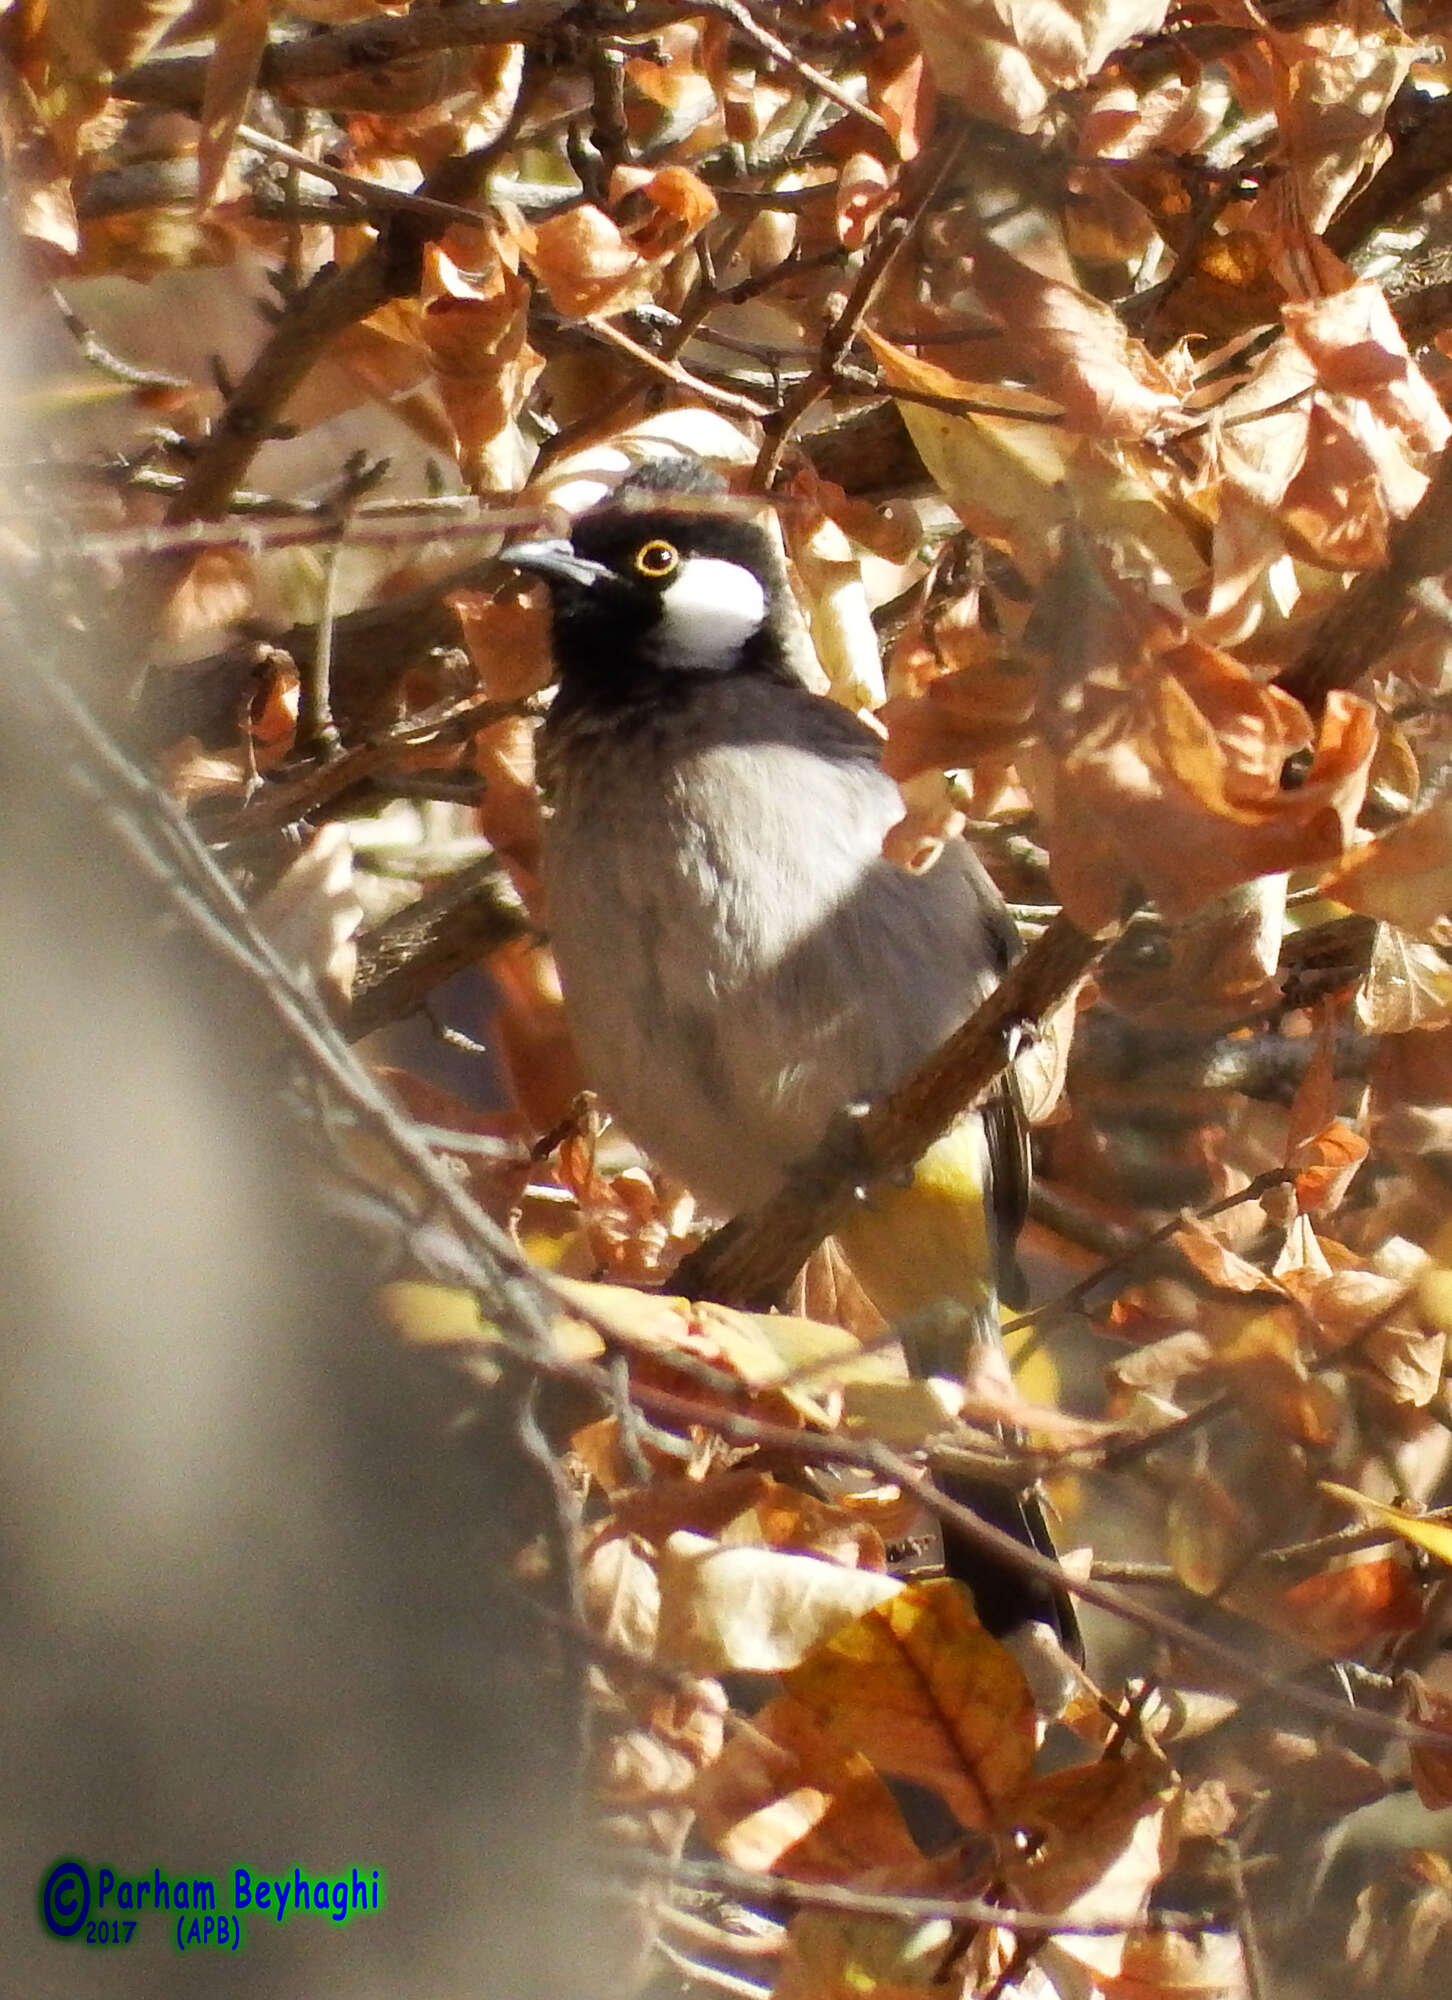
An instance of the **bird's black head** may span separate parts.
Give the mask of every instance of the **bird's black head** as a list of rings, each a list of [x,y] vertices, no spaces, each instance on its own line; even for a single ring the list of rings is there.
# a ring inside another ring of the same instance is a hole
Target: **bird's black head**
[[[629,705],[708,676],[747,671],[786,675],[777,616],[784,581],[770,543],[759,525],[724,506],[726,483],[699,461],[675,457],[651,462],[625,479],[613,492],[576,519],[570,540],[518,543],[502,551],[502,559],[543,579],[549,588],[554,652],[565,699],[594,706]]]

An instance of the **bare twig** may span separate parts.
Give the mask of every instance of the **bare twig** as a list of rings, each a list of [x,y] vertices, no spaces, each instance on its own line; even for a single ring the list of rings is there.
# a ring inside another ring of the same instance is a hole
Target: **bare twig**
[[[582,323],[592,335],[628,355],[649,370],[688,392],[707,404],[733,414],[743,415],[760,420],[772,415],[769,407],[741,394],[720,389],[692,374],[677,362],[662,357],[642,346],[608,321],[589,317]]]
[[[410,717],[365,742],[336,752],[300,773],[268,783],[240,809],[204,823],[208,839],[228,843],[283,827],[318,811],[352,787],[384,770],[399,752],[427,742],[458,740],[519,711],[519,703],[472,695]]]
[[[387,216],[372,247],[346,268],[324,267],[291,302],[224,408],[167,512],[171,523],[219,517],[262,444],[273,431],[288,400],[335,338],[394,298],[413,294],[421,280],[423,248],[443,233],[450,221],[414,213]],[[428,175],[418,194],[450,212],[482,186],[498,157],[513,143],[528,95],[523,81],[503,130],[487,145],[467,154],[448,156]],[[462,9],[362,25],[369,30],[453,20]],[[318,37],[287,45],[315,49]]]
[[[674,1860],[642,1850],[625,1850],[611,1856],[611,1867],[691,1887],[719,1891],[754,1901],[782,1901],[800,1908],[816,1908],[848,1915],[890,1918],[913,1924],[938,1919],[957,1924],[989,1925],[1030,1935],[1118,1936],[1141,1932],[1174,1931],[1197,1933],[1215,1921],[1204,1913],[1165,1909],[1114,1917],[1079,1917],[1014,1908],[984,1899],[964,1896],[935,1897],[864,1889],[828,1882],[811,1882],[784,1875],[757,1873],[724,1861]]]
[[[812,89],[881,131],[888,129],[881,117],[831,78],[800,57],[754,16],[743,0],[704,0],[706,10],[723,15],[744,38],[752,41],[775,60],[793,72]]]
[[[1075,1308],[1109,1277],[1126,1274],[1148,1252],[1170,1241],[1191,1220],[1206,1221],[1295,1180],[1294,1170],[1285,1167],[1267,1170],[1243,1188],[1197,1209],[1183,1209],[1155,1230],[1115,1254],[1109,1261],[1045,1302],[1005,1323],[1004,1332],[1008,1334],[1035,1327]],[[1021,1362],[1031,1343],[1016,1351],[1016,1360]]]
[[[299,173],[316,177],[355,197],[364,210],[375,213],[403,212],[444,228],[452,226],[479,227],[482,219],[476,211],[421,194],[396,189],[334,166],[248,125],[238,126],[237,140],[255,151],[285,163]]]
[[[957,167],[968,144],[968,128],[951,129],[938,145],[903,171],[893,213],[881,221],[844,308],[823,336],[816,368],[795,389],[771,425],[752,477],[759,486],[769,487],[794,429],[821,396],[834,386],[837,370],[897,260],[915,236],[935,198]]]

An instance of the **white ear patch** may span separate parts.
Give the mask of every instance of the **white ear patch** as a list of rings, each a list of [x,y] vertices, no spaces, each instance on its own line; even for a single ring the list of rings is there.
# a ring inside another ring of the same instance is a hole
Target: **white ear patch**
[[[766,615],[766,595],[760,580],[746,568],[716,557],[690,556],[661,595],[661,620],[654,640],[659,656],[693,668],[704,669],[727,666],[741,646],[762,626]]]

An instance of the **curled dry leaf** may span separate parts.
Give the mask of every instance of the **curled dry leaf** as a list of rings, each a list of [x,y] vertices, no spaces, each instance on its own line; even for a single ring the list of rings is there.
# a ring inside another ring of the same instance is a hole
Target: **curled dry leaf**
[[[1260,1576],[1234,1590],[1229,1599],[1234,1608],[1285,1634],[1311,1650],[1335,1658],[1351,1658],[1389,1638],[1418,1629],[1423,1615],[1423,1600],[1404,1563],[1395,1558],[1374,1558],[1354,1561],[1305,1578],[1285,1589],[1270,1585]]]
[[[1325,885],[1327,893],[1351,909],[1383,920],[1412,937],[1445,939],[1445,922],[1452,905],[1452,801],[1443,800],[1412,816],[1355,850],[1332,872]]]
[[[629,219],[623,224],[594,203],[582,203],[531,227],[520,223],[516,232],[523,259],[562,315],[573,317],[617,313],[651,301],[660,264],[683,248],[716,212],[715,198],[697,176],[681,166],[668,166],[637,181],[632,173],[612,184],[612,206]]]
[[[271,22],[272,0],[231,0],[218,23],[204,86],[197,149],[197,206],[204,209],[214,197],[227,166],[236,131],[245,116],[267,44]]]
[[[1416,1674],[1406,1673],[1402,1682],[1408,1697],[1408,1718],[1422,1728],[1441,1732],[1447,1736],[1446,1750],[1418,1744],[1408,1746],[1408,1758],[1413,1781],[1422,1804],[1431,1811],[1452,1806],[1452,1696],[1431,1686]]]
[[[1222,1929],[1206,1929],[1193,1934],[1169,1930],[1136,1933],[1125,1939],[1118,1972],[1099,1976],[1104,2000],[1248,2000],[1250,1989],[1240,1933]]]
[[[724,1545],[778,1548],[818,1556],[839,1565],[883,1572],[886,1566],[882,1537],[862,1511],[831,1504],[755,1469],[735,1468],[700,1479],[662,1480],[613,1495],[612,1518],[617,1527],[658,1546],[680,1530],[708,1537]]]
[[[1370,1151],[1369,1141],[1338,1118],[1295,1148],[1289,1163],[1296,1171],[1294,1187],[1298,1204],[1303,1214],[1333,1214],[1340,1208],[1351,1183]]]
[[[1356,696],[1334,691],[1316,728],[1298,701],[1204,642],[1138,588],[1108,575],[1073,530],[1041,598],[1028,637],[1047,659],[1043,696],[1044,748],[1019,761],[1048,825],[1053,879],[1071,916],[1092,931],[1113,922],[1136,889],[1148,893],[1171,921],[1253,878],[1333,860],[1351,844],[1376,742],[1374,710]],[[1313,750],[1305,781],[1288,790],[1281,778],[1292,753]],[[1086,595],[1086,573],[1098,586]]]
[[[422,314],[422,334],[433,362],[437,387],[456,435],[455,454],[466,485],[478,492],[509,484],[515,469],[512,453],[501,460],[496,448],[523,406],[545,362],[526,339],[530,289],[522,278],[497,261],[488,288],[466,293],[457,288],[436,298]]]
[[[1270,34],[1265,41],[1281,153],[1308,231],[1320,232],[1360,178],[1386,154],[1386,113],[1418,50],[1389,16],[1373,19],[1361,14],[1355,19],[1309,21],[1292,34]]]
[[[1068,1923],[1106,1918],[1129,1919],[1145,1911],[1150,1891],[1171,1860],[1177,1837],[1168,1816],[1178,1786],[1163,1754],[1144,1744],[1115,1755],[1032,1779],[1012,1808],[1013,1823],[1027,1839],[1022,1857],[1013,1856],[1004,1872],[1009,1901],[1025,1907],[1061,1915]],[[1124,1936],[1085,1937],[1066,1930],[1056,1937],[1057,1948],[1102,1975],[1117,1970],[1124,1951]]]
[[[587,317],[593,313],[619,312],[649,301],[653,278],[648,264],[618,226],[599,206],[583,203],[521,234],[521,252],[533,275],[545,287],[555,308],[566,317]]]
[[[1370,1035],[1391,1036],[1442,1029],[1452,1023],[1452,968],[1443,949],[1417,940],[1383,921],[1376,928],[1369,967],[1357,995],[1355,1006],[1357,1024]]]
[[[984,236],[971,251],[972,282],[983,303],[1013,335],[1016,362],[1037,390],[1061,403],[1067,429],[1105,440],[1143,439],[1179,404],[1181,388],[1168,367],[1127,331],[1116,313],[1090,294],[1031,267]]]
[[[1157,490],[1151,455],[1131,442],[1115,446],[1065,429],[1061,404],[1031,392],[994,383],[968,383],[868,329],[863,334],[878,360],[888,385],[982,406],[977,413],[956,414],[905,401],[899,407],[922,460],[967,527],[1007,551],[1030,581],[1038,581],[1051,565],[1071,492],[1075,515],[1089,535],[1108,546],[1126,569],[1166,577],[1183,591],[1202,581],[1206,565],[1199,528],[1186,506],[1169,506]]]
[[[1200,1596],[1213,1596],[1231,1578],[1255,1544],[1255,1523],[1217,1477],[1206,1470],[1194,1470],[1172,1490],[1166,1512],[1166,1545],[1171,1564],[1184,1587]]]
[[[629,1534],[609,1533],[597,1539],[580,1557],[580,1585],[583,1607],[592,1631],[611,1645],[647,1660],[654,1655],[661,1616],[661,1589],[655,1564],[640,1543]]]

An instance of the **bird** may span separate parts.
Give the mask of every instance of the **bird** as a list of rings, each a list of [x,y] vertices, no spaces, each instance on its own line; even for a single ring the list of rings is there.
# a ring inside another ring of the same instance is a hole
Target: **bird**
[[[549,812],[543,846],[544,909],[570,1029],[588,1085],[643,1152],[723,1217],[766,1201],[848,1107],[878,1099],[976,1009],[1020,950],[1016,929],[986,870],[965,839],[949,839],[931,866],[913,872],[883,854],[883,840],[904,812],[900,792],[881,767],[881,741],[863,721],[804,683],[794,664],[789,578],[773,542],[704,461],[672,455],[646,461],[574,520],[570,536],[513,543],[501,559],[546,584],[557,686],[538,735],[537,768]],[[890,1323],[934,1301],[954,1301],[964,1342],[998,1324],[997,1296],[1014,1288],[1013,1244],[1026,1212],[1030,1172],[1026,1125],[1011,1076],[920,1159],[908,1184],[875,1189],[837,1236],[856,1277]],[[1010,1567],[986,1592],[1006,1597],[1001,1624],[1054,1607],[1053,1623],[1067,1628],[1073,1611]],[[1052,1547],[1036,1501],[1013,1496],[989,1515],[1038,1548]]]

